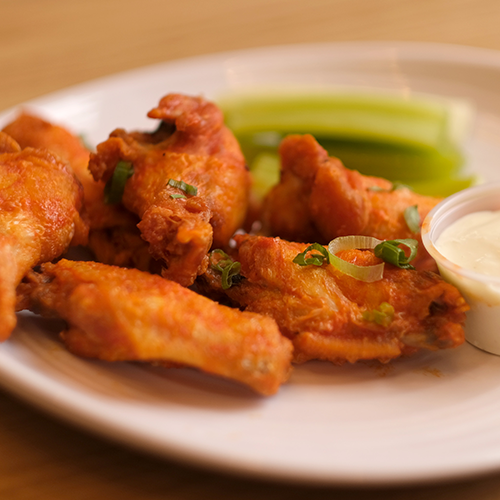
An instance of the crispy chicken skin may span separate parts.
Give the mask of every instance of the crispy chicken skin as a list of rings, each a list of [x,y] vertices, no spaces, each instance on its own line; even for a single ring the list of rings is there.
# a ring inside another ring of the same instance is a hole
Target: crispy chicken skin
[[[158,276],[132,269],[126,269],[93,262],[78,262],[61,259],[57,264],[43,264],[41,273],[31,272],[18,291],[29,308],[44,315],[62,317],[69,326],[61,335],[66,347],[76,355],[108,361],[126,361],[165,362],[190,366],[246,384],[262,395],[273,395],[289,376],[292,353],[292,344],[280,334],[275,322],[271,318],[222,306],[176,283]]]
[[[311,135],[292,135],[285,138],[280,145],[281,169],[281,179],[265,199],[262,214],[262,219],[266,234],[294,241],[327,243],[336,237],[348,235],[367,235],[383,240],[411,238],[419,241],[419,252],[413,264],[419,269],[436,270],[435,263],[421,243],[420,234],[411,231],[403,215],[408,207],[417,206],[421,222],[440,199],[417,194],[405,187],[393,188],[393,183],[381,178],[365,176],[356,171],[345,168],[339,159],[330,157]]]
[[[139,221],[135,215],[127,211],[121,204],[113,205],[104,203],[104,189],[105,183],[101,181],[95,181],[88,167],[90,152],[78,137],[66,128],[55,124],[28,112],[22,112],[11,122],[5,126],[3,130],[18,142],[22,148],[29,147],[49,150],[70,164],[75,174],[83,186],[86,211],[88,215],[90,227],[88,246],[97,260],[104,263],[149,270],[153,268],[153,262],[147,248],[147,243],[142,240],[136,225]]]
[[[160,100],[159,106],[148,113],[148,117],[161,120],[159,128],[153,133],[128,133],[121,129],[114,130],[106,141],[97,146],[97,152],[91,155],[89,166],[96,180],[105,182],[111,177],[118,162],[127,161],[133,165],[133,174],[127,181],[122,199],[123,205],[142,219],[138,225],[142,236],[149,244],[151,255],[164,265],[163,275],[186,286],[192,284],[197,275],[202,274],[207,268],[207,254],[211,246],[225,247],[233,234],[242,224],[247,210],[250,182],[250,178],[238,143],[230,131],[224,126],[222,113],[216,105],[201,98],[175,94],[170,94]],[[169,179],[181,181],[197,188],[197,195],[185,194],[181,189],[169,185]]]
[[[402,355],[409,355],[422,348],[432,350],[459,346],[464,340],[463,324],[468,306],[456,288],[445,282],[435,272],[400,269],[386,263],[383,279],[372,283],[362,282],[340,272],[330,265],[316,266],[301,266],[293,262],[296,255],[304,251],[307,245],[264,236],[236,235],[237,247],[233,258],[241,263],[241,275],[245,277],[225,291],[230,300],[239,307],[275,318],[282,333],[294,342],[294,362],[303,362],[312,359],[328,360],[337,363],[376,359],[384,362]],[[337,254],[344,259],[360,265],[371,265],[380,262],[371,251],[352,250]],[[203,277],[204,285],[218,294],[222,293],[220,274],[211,267]],[[376,316],[385,302],[391,305],[395,312]]]
[[[26,273],[35,265],[55,259],[65,252],[70,245],[86,244],[88,232],[88,226],[84,213],[82,187],[74,175],[64,162],[47,151],[30,148],[21,149],[15,141],[4,133],[0,131],[0,319],[0,341],[6,340],[16,324],[15,310],[16,296],[16,288]]]
[[[16,140],[22,148],[30,147],[48,150],[70,164],[75,174],[83,186],[85,199],[85,204],[91,228],[99,228],[115,226],[123,224],[124,215],[118,207],[104,204],[104,183],[95,181],[88,169],[90,151],[85,147],[80,139],[67,129],[24,111],[2,129],[2,130]]]

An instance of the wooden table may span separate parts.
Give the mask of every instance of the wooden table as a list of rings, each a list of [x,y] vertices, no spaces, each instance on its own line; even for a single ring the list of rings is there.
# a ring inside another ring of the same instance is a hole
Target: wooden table
[[[360,40],[398,40],[443,42],[500,49],[500,3],[496,0],[217,0],[204,2],[197,0],[141,0],[89,0],[82,2],[55,0],[0,0],[1,28],[0,33],[0,110],[66,86],[124,70],[183,57],[219,51],[287,43]],[[500,499],[500,474],[454,483],[392,489],[358,490],[276,484],[227,476],[157,459],[86,434],[38,411],[6,393],[0,393],[0,499],[93,499],[148,500],[164,498],[184,500],[212,498],[223,499],[371,499]]]

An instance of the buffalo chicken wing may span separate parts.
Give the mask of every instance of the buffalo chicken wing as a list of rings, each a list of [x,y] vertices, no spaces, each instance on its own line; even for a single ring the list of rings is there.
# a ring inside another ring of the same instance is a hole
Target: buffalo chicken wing
[[[292,352],[291,342],[281,336],[275,322],[271,318],[222,306],[176,283],[149,273],[91,262],[76,262],[62,259],[56,264],[43,264],[41,273],[31,272],[18,291],[29,308],[44,315],[62,317],[69,326],[62,334],[62,339],[69,350],[76,355],[108,361],[138,361],[185,365],[241,382],[266,395],[274,394],[289,375]]]
[[[30,148],[21,149],[19,145],[5,133],[0,132],[0,323],[0,340],[6,340],[15,326],[16,288],[26,273],[35,265],[55,259],[65,252],[70,245],[86,244],[88,227],[84,212],[82,187],[65,162],[45,150]]]
[[[370,236],[383,240],[411,238],[420,242],[419,223],[440,199],[417,194],[405,187],[397,187],[385,179],[363,175],[358,172],[345,168],[339,159],[330,157],[311,135],[292,135],[285,138],[280,145],[280,154],[282,167],[280,183],[274,187],[265,199],[262,215],[263,224],[268,235],[278,236],[291,241],[315,241],[326,244],[337,236],[356,235]],[[420,243],[418,255],[413,265],[420,269],[436,270],[434,261]],[[408,217],[415,217],[415,227],[408,223]]]
[[[120,204],[110,204],[105,202],[105,182],[94,180],[88,166],[90,152],[80,139],[69,130],[32,114],[24,112],[17,116],[14,120],[5,126],[3,130],[19,143],[22,148],[30,147],[48,150],[68,162],[83,187],[85,208],[88,215],[90,228],[88,244],[89,249],[98,261],[128,267],[134,267],[144,270],[151,270],[155,268],[155,264],[150,255],[145,241],[141,239],[139,231],[135,225],[139,222],[136,215],[129,212]]]
[[[170,93],[160,101],[159,106],[148,113],[149,117],[161,120],[160,127],[153,133],[128,133],[121,129],[115,130],[106,141],[98,145],[96,154],[91,155],[89,166],[96,180],[107,182],[112,178],[119,161],[130,165],[132,174],[125,184],[122,200],[123,205],[141,219],[138,225],[142,236],[148,243],[152,256],[164,265],[163,276],[187,286],[192,284],[197,275],[202,274],[207,268],[207,254],[212,245],[225,248],[233,234],[241,225],[245,217],[249,195],[250,179],[239,145],[233,135],[224,125],[222,113],[214,104],[203,99]]]
[[[433,350],[458,346],[464,341],[463,325],[468,307],[456,288],[445,282],[436,273],[398,268],[385,264],[383,279],[369,284],[342,273],[331,265],[301,266],[293,262],[295,257],[306,249],[307,245],[269,237],[236,235],[237,249],[232,257],[241,265],[240,276],[229,289],[222,290],[221,275],[215,262],[203,278],[202,284],[220,297],[223,292],[236,306],[274,318],[283,334],[292,340],[295,349],[294,358],[297,363],[312,359],[322,359],[338,363],[369,359],[385,361],[423,349]],[[339,254],[343,259],[361,265],[372,265],[381,261],[371,251],[353,250]],[[214,253],[212,258],[218,259],[218,254]]]

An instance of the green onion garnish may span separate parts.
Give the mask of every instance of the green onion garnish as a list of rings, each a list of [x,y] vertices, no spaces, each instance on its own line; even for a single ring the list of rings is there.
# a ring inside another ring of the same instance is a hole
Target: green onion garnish
[[[323,265],[324,262],[329,263],[329,253],[321,244],[315,243],[307,247],[303,252],[298,254],[294,259],[293,262],[302,266],[312,265],[319,266]],[[321,253],[312,253],[313,250],[319,251]],[[306,258],[306,254],[310,254],[308,258]]]
[[[185,195],[181,194],[172,194],[169,196],[173,199],[185,199],[186,197]]]
[[[382,241],[372,237],[356,235],[339,237],[330,242],[327,251],[322,245],[315,243],[309,246],[295,257],[293,262],[301,266],[313,265],[320,266],[325,263],[329,263],[342,273],[364,282],[372,282],[383,279],[384,261],[404,269],[415,269],[409,263],[417,255],[418,242],[413,239],[402,239]],[[339,251],[353,249],[373,249],[376,257],[383,259],[382,263],[369,266],[360,266],[344,260],[336,255]],[[403,249],[399,245],[407,246],[410,250],[410,255],[407,257]],[[312,253],[315,249],[318,253]]]
[[[385,189],[381,187],[377,186],[369,186],[368,190],[376,192],[388,192],[388,193],[396,191],[396,190],[406,188],[412,190],[410,189],[412,188],[407,185],[398,182],[394,182],[391,187],[390,189]]]
[[[234,260],[221,249],[215,249],[209,255],[211,268],[221,273],[221,283],[224,290],[228,289],[244,277],[240,274],[241,267],[241,263]],[[211,259],[216,252],[224,257],[215,263]]]
[[[125,161],[119,161],[116,166],[112,176],[107,182],[104,189],[104,200],[106,204],[116,204],[121,202],[127,180],[132,176],[134,172],[132,163]]]
[[[386,302],[382,302],[378,308],[374,310],[370,311],[364,311],[362,314],[363,319],[366,321],[373,322],[381,326],[387,327],[393,321],[394,317],[395,311],[393,306]]]
[[[398,239],[396,240],[391,240],[383,241],[374,248],[375,255],[385,261],[400,268],[407,269],[415,269],[409,262],[414,259],[417,253],[418,243],[415,239]],[[403,245],[410,249],[410,256],[407,257],[403,249],[398,246]]]
[[[372,249],[382,242],[375,238],[371,237],[354,235],[336,238],[329,243],[328,248],[330,255],[330,263],[339,271],[361,281],[368,282],[373,282],[382,279],[383,275],[384,264],[382,263],[370,266],[360,266],[346,261],[337,256],[336,253],[342,250],[359,249]]]
[[[404,217],[408,227],[413,233],[420,233],[420,225],[421,221],[417,204],[406,208],[404,212]]]
[[[169,179],[168,184],[169,185],[176,188],[180,189],[185,193],[189,195],[193,195],[193,196],[197,195],[197,187],[191,185],[186,183],[183,181],[179,180]]]

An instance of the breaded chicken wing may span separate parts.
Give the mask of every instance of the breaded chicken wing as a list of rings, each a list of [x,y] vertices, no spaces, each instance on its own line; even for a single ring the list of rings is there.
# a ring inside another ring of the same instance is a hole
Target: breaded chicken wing
[[[242,224],[247,209],[250,179],[239,145],[230,131],[224,126],[222,113],[214,104],[201,98],[171,94],[161,99],[158,107],[149,112],[148,117],[162,120],[158,129],[152,133],[128,133],[121,129],[115,130],[106,141],[97,146],[97,153],[91,155],[89,166],[96,180],[107,182],[111,179],[119,162],[126,162],[133,167],[133,173],[126,183],[122,199],[123,205],[142,219],[138,225],[143,239],[148,242],[151,255],[164,265],[163,275],[184,285],[191,285],[198,274],[202,274],[207,268],[207,253],[213,244],[218,247],[225,247],[233,234]]]
[[[110,361],[135,361],[172,363],[190,366],[246,384],[259,393],[266,395],[274,394],[289,375],[292,352],[291,343],[280,334],[275,322],[271,318],[222,306],[172,281],[133,269],[127,269],[91,262],[77,262],[62,259],[56,264],[43,264],[41,274],[32,272],[20,287],[19,292],[32,310],[45,315],[62,317],[68,323],[68,329],[61,334],[63,342],[72,353],[80,356]]]
[[[75,135],[66,128],[24,111],[15,119],[4,127],[3,131],[12,137],[23,148],[30,147],[49,150],[63,160],[69,163],[84,189],[85,205],[91,229],[98,229],[126,225],[131,215],[124,212],[122,207],[104,203],[104,183],[94,180],[88,167],[90,152],[82,142],[80,138]]]
[[[362,175],[358,172],[345,168],[339,159],[330,157],[311,135],[292,135],[285,138],[280,145],[280,154],[282,166],[280,183],[273,188],[264,201],[262,219],[266,234],[280,237],[292,241],[314,241],[324,244],[339,236],[352,235],[370,236],[383,240],[410,238],[420,241],[419,252],[414,262],[415,268],[436,270],[435,263],[421,243],[420,233],[409,227],[404,211],[415,206],[420,222],[441,199],[418,194],[405,187],[394,188],[392,183],[384,179]]]
[[[47,151],[30,148],[22,150],[16,142],[4,133],[0,131],[0,327],[0,342],[8,338],[16,323],[15,309],[16,297],[16,288],[26,273],[35,265],[55,259],[65,252],[70,245],[86,244],[88,232],[88,225],[84,215],[82,187],[74,175],[64,162]]]
[[[360,281],[326,264],[320,267],[313,265],[301,266],[293,262],[294,258],[306,248],[305,244],[288,242],[280,239],[258,236],[236,235],[237,249],[232,257],[241,264],[241,277],[229,289],[222,290],[220,272],[211,267],[203,278],[208,289],[214,290],[220,295],[223,291],[234,304],[246,310],[260,313],[274,318],[283,334],[292,340],[294,347],[294,361],[301,362],[313,359],[322,359],[337,363],[371,359],[377,359],[384,362],[402,355],[409,355],[420,349],[439,349],[455,347],[464,342],[463,324],[468,306],[456,288],[445,282],[436,273],[397,268],[385,263],[383,279],[370,283]],[[352,250],[337,254],[345,260],[361,265],[372,265],[381,261],[370,251]]]
[[[75,174],[83,186],[86,211],[88,215],[90,228],[88,247],[98,261],[128,267],[134,267],[144,270],[151,270],[154,264],[149,254],[146,242],[141,239],[139,231],[136,226],[139,221],[137,217],[128,211],[120,204],[111,204],[105,203],[104,190],[106,183],[94,180],[88,166],[90,152],[78,137],[66,128],[53,123],[27,112],[23,112],[2,129],[17,141],[22,148],[30,147],[49,150],[70,164]]]

